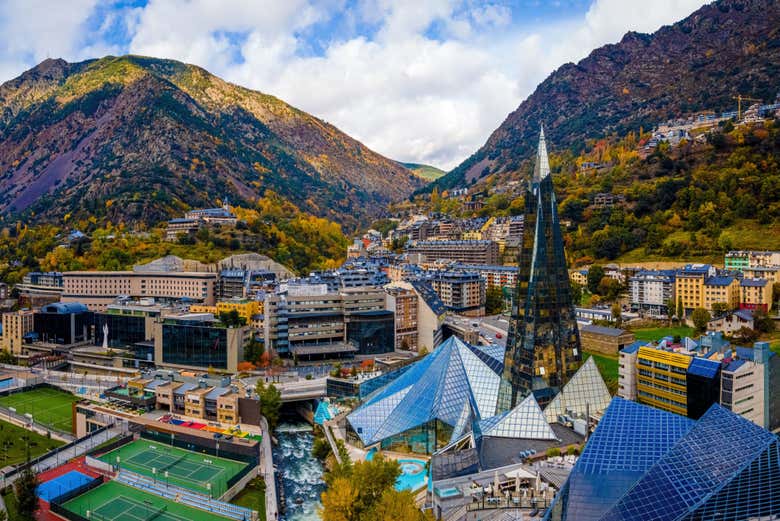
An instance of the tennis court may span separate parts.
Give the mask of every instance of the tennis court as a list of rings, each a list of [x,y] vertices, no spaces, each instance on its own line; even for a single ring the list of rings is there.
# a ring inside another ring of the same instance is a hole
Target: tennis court
[[[154,478],[162,482],[168,482],[207,495],[209,494],[208,484],[210,484],[213,497],[218,498],[227,490],[227,482],[245,467],[247,463],[190,451],[144,439],[139,439],[103,455],[99,459],[112,465]]]
[[[69,511],[94,521],[223,521],[228,518],[177,503],[158,496],[141,491],[114,481],[109,481],[67,502],[62,506]]]
[[[0,405],[7,407],[13,407],[19,415],[31,414],[35,422],[63,432],[72,432],[72,404],[80,400],[80,398],[67,392],[52,388],[42,387],[0,397]]]

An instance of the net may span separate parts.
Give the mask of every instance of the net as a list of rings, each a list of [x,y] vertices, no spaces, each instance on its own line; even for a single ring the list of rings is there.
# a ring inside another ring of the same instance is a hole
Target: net
[[[145,520],[143,521],[151,521],[157,518],[163,514],[167,509],[167,506],[163,505],[161,508],[147,516]]]
[[[186,453],[181,456],[177,458],[172,462],[162,467],[161,466],[160,472],[163,472],[171,468],[187,458],[187,454]]]

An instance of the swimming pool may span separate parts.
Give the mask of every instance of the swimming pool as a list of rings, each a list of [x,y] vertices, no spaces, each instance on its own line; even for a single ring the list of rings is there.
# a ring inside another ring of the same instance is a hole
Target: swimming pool
[[[427,479],[426,464],[428,463],[424,460],[410,458],[397,460],[401,468],[401,474],[396,481],[395,488],[400,491],[405,490],[409,490],[414,491],[424,486]],[[371,461],[376,453],[376,449],[371,449],[366,455],[366,460]]]

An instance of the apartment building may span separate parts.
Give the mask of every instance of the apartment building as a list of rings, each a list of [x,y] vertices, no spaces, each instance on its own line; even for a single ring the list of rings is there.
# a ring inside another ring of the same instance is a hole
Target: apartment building
[[[675,306],[675,270],[641,270],[629,279],[629,291],[630,303],[632,311],[643,313],[653,316],[665,316],[669,314],[668,303],[672,302]]]
[[[768,342],[756,342],[753,348],[737,348],[723,363],[721,389],[721,405],[769,430],[775,430],[780,428],[780,372],[780,356],[771,352]]]
[[[517,266],[484,265],[466,264],[453,264],[452,270],[479,274],[484,282],[486,288],[492,287],[509,288],[515,289],[517,282],[518,270]]]
[[[135,298],[152,298],[164,300],[172,300],[186,298],[208,305],[214,305],[216,301],[216,292],[217,274],[212,272],[155,272],[133,271],[75,271],[63,273],[63,284],[62,303],[79,302],[85,304],[91,311],[103,311],[116,300],[117,296],[127,296]]]
[[[423,262],[430,262],[444,259],[467,264],[494,265],[499,263],[500,256],[498,242],[487,240],[445,240],[441,241],[419,241],[407,247],[406,252],[410,254],[416,254],[421,256]]]
[[[780,265],[778,266],[760,266],[744,268],[741,271],[746,279],[764,279],[768,281],[770,285],[780,282]]]
[[[745,278],[740,281],[740,285],[739,289],[740,293],[739,305],[740,309],[760,310],[766,312],[772,309],[772,297],[773,291],[772,284],[766,279],[751,279]]]
[[[467,316],[482,316],[485,312],[484,306],[485,302],[485,284],[478,273],[470,273],[451,271],[436,271],[438,272],[427,273],[424,279],[428,282],[444,304],[447,310]]]
[[[718,275],[716,270],[712,265],[692,264],[678,270],[675,276],[675,298],[678,305],[681,303],[687,315],[697,308],[712,310],[714,304],[726,304],[729,309],[735,309],[739,307],[740,297],[740,283],[739,279],[730,275]]]
[[[2,318],[2,349],[18,355],[22,353],[24,337],[34,331],[33,318],[35,313],[31,310],[21,310],[13,312],[3,313]]]
[[[688,355],[645,346],[639,348],[637,355],[637,375],[636,380],[637,402],[653,406],[671,412],[685,416],[688,410],[687,401],[687,383],[686,374],[692,358]]]
[[[780,266],[780,251],[730,251],[725,254],[725,259],[724,264],[726,269],[731,269],[742,270],[745,268],[750,268],[764,266]]]

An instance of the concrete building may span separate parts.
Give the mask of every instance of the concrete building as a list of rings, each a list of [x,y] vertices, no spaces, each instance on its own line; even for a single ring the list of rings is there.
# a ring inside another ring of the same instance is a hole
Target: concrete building
[[[163,300],[173,300],[185,298],[208,305],[214,305],[216,301],[216,290],[217,274],[212,272],[193,272],[97,271],[76,271],[63,273],[63,291],[61,300],[63,303],[78,302],[85,304],[91,311],[103,311],[116,300],[117,296],[128,296],[134,298],[153,298]]]
[[[756,266],[754,267],[748,267],[741,270],[746,279],[764,279],[768,281],[770,285],[780,282],[780,266]]]
[[[741,251],[730,251],[725,254],[725,259],[724,264],[726,269],[732,269],[741,270],[745,268],[776,266],[780,266],[780,251]]]
[[[168,220],[166,231],[166,241],[177,241],[181,235],[188,237],[192,236],[197,232],[201,225],[201,221],[197,219],[179,218]]]
[[[424,263],[444,259],[467,264],[481,264],[494,265],[499,263],[499,245],[495,241],[484,240],[462,241],[444,240],[442,241],[419,241],[407,247],[406,252],[410,254],[420,254]]]
[[[742,309],[711,319],[707,325],[707,331],[721,332],[728,335],[732,335],[743,328],[754,329],[754,318],[751,310]]]
[[[664,316],[669,314],[668,303],[672,302],[673,306],[676,305],[675,294],[675,270],[643,270],[629,278],[629,292],[631,309],[636,312],[645,313],[651,316]]]
[[[619,351],[619,364],[618,387],[617,395],[628,400],[636,401],[637,397],[637,363],[638,351],[641,346],[641,342],[636,342]]]
[[[405,282],[396,282],[385,287],[387,309],[393,311],[395,315],[395,342],[396,350],[408,350],[417,352],[423,347],[430,351],[442,342],[442,327],[445,314],[444,305],[429,285],[422,282],[411,283]]]
[[[740,289],[739,309],[759,310],[766,312],[772,310],[772,304],[773,284],[766,279],[752,279],[744,278],[739,281]]]
[[[714,277],[709,277],[705,279],[704,290],[704,301],[702,307],[708,310],[713,310],[715,304],[725,304],[728,309],[738,309],[740,301],[740,281],[736,277],[726,276],[718,276]]]
[[[484,265],[464,264],[453,264],[452,270],[479,274],[484,282],[486,287],[514,288],[517,283],[518,268],[514,266]]]
[[[267,294],[264,305],[265,315],[265,346],[282,356],[296,356],[305,358],[322,357],[351,356],[360,350],[353,343],[362,344],[362,340],[348,337],[348,324],[354,320],[361,321],[376,320],[375,311],[385,311],[385,293],[381,287],[344,288],[335,292],[329,290],[327,284],[305,284],[291,283],[280,285],[276,292]],[[388,344],[380,349],[385,352],[393,350],[395,342],[391,338]],[[365,328],[366,333],[372,328]]]
[[[430,283],[432,287],[448,310],[466,316],[484,316],[485,294],[485,284],[478,273],[470,273],[450,271],[438,271],[426,274],[425,280]]]
[[[2,314],[2,349],[18,355],[22,353],[24,337],[33,331],[33,322],[34,312],[31,310],[22,310]]]
[[[769,430],[775,430],[780,428],[780,372],[780,356],[771,352],[768,342],[756,342],[753,348],[736,348],[723,363],[721,389],[721,405],[728,409]]]
[[[217,315],[224,313],[229,313],[233,311],[237,312],[239,317],[244,318],[247,325],[252,321],[252,317],[263,312],[263,304],[261,301],[239,298],[234,298],[218,302],[213,306],[198,304],[191,305],[189,310],[193,313],[210,313]]]
[[[634,333],[622,329],[593,325],[588,324],[579,326],[582,349],[588,352],[593,352],[605,354],[611,356],[615,356],[625,347],[634,342],[635,338]]]
[[[691,361],[690,355],[644,346],[639,348],[637,356],[637,375],[636,379],[637,401],[664,410],[685,416],[687,412],[687,385],[686,374]]]

